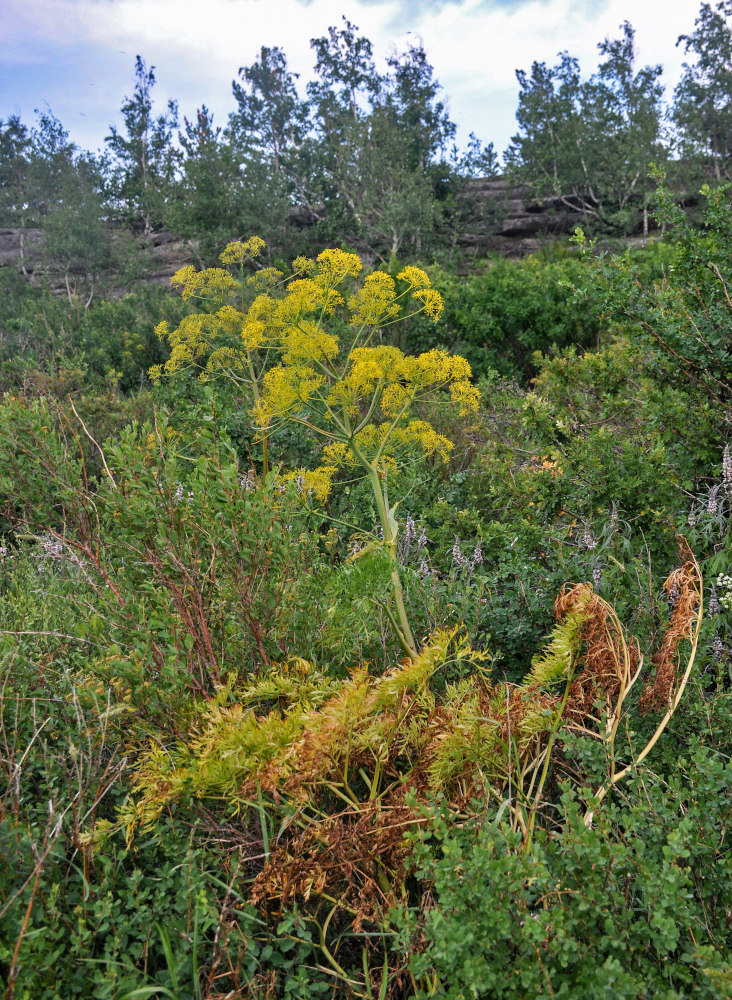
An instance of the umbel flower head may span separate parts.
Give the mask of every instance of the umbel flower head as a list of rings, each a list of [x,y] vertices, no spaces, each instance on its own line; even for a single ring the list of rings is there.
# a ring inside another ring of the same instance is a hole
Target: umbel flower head
[[[289,279],[272,267],[259,268],[252,277],[243,277],[243,266],[255,262],[266,246],[259,237],[230,243],[219,257],[224,267],[198,270],[191,266],[181,268],[171,279],[185,300],[200,299],[204,310],[185,317],[174,330],[162,322],[156,333],[172,346],[168,362],[149,371],[154,380],[193,368],[203,380],[225,377],[252,388],[252,415],[261,435],[268,435],[287,422],[301,423],[326,439],[325,465],[313,492],[322,499],[333,475],[342,464],[367,465],[382,474],[397,469],[404,454],[415,450],[447,461],[453,444],[425,421],[412,419],[413,406],[421,399],[443,397],[465,415],[477,409],[479,395],[471,380],[471,371],[466,359],[436,349],[411,357],[389,344],[373,342],[382,330],[401,319],[421,313],[437,322],[444,304],[425,271],[409,264],[394,278],[380,270],[362,277],[363,264],[357,255],[338,249],[326,249],[314,259],[296,257]]]
[[[359,467],[371,486],[380,522],[380,534],[374,539],[385,546],[392,564],[391,581],[395,615],[389,617],[402,648],[412,658],[418,653],[409,623],[397,566],[398,508],[389,504],[386,480],[417,454],[447,462],[453,445],[428,422],[414,417],[414,406],[424,399],[456,406],[463,417],[478,408],[479,397],[466,359],[435,349],[412,357],[382,340],[383,330],[398,321],[421,313],[437,322],[444,302],[423,269],[409,265],[394,277],[378,271],[361,278],[363,266],[357,255],[338,249],[326,249],[314,260],[297,256],[287,279],[276,268],[260,268],[252,279],[243,277],[244,267],[263,253],[264,241],[256,237],[228,244],[220,257],[223,268],[182,268],[171,279],[186,300],[200,299],[202,311],[185,317],[175,330],[161,322],[156,333],[172,347],[168,361],[149,370],[154,381],[193,368],[201,379],[227,378],[250,393],[250,409],[262,447],[262,470],[266,480],[269,438],[283,425],[297,423],[324,439],[323,463],[316,469],[287,472],[279,483],[284,492],[290,479],[298,496],[325,501],[341,465]],[[483,558],[476,547],[471,566]]]

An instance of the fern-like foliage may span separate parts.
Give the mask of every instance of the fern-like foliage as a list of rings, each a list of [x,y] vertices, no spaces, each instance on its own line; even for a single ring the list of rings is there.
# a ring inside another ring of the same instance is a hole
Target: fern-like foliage
[[[616,613],[587,584],[565,588],[556,600],[557,625],[523,685],[497,683],[490,674],[491,655],[472,650],[460,630],[438,631],[417,656],[408,658],[382,676],[373,676],[366,664],[357,664],[346,679],[333,679],[302,659],[275,666],[261,677],[239,688],[230,686],[202,704],[186,738],[168,748],[155,744],[138,757],[133,798],[119,817],[131,835],[137,827],[153,827],[164,809],[182,808],[198,799],[217,804],[209,813],[236,815],[250,849],[247,899],[268,914],[296,901],[323,930],[339,925],[342,935],[388,922],[388,910],[406,895],[412,861],[404,833],[424,822],[424,808],[439,795],[457,822],[475,813],[477,803],[495,802],[528,846],[536,826],[558,815],[543,808],[547,790],[557,786],[554,749],[561,734],[572,730],[593,731],[607,746],[611,772],[599,798],[630,769],[613,772],[613,740],[630,691],[643,662],[634,640],[627,641]],[[692,620],[699,621],[701,584],[690,568],[682,580],[689,595],[665,637],[659,669],[674,655]],[[460,680],[442,685],[431,683],[440,670],[458,663]],[[668,711],[649,748],[669,718]],[[667,681],[662,669],[656,686]]]
[[[587,618],[587,608],[593,596],[591,588],[585,584],[579,592],[572,608],[554,628],[548,644],[542,652],[532,660],[532,666],[525,682],[544,690],[552,690],[559,682],[568,680],[579,657],[581,649],[583,627]]]

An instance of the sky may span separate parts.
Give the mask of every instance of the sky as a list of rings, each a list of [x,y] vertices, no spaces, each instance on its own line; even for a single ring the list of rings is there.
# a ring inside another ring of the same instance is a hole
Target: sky
[[[34,110],[49,107],[80,147],[94,151],[103,148],[110,124],[120,125],[119,105],[134,89],[134,64],[137,53],[155,70],[154,104],[162,112],[169,97],[178,100],[181,114],[191,118],[203,103],[214,113],[215,123],[223,125],[235,105],[230,86],[240,67],[253,64],[262,45],[283,47],[291,69],[299,74],[303,92],[313,64],[309,39],[323,35],[345,15],[373,42],[378,65],[412,41],[421,41],[443,90],[462,145],[471,131],[502,153],[514,132],[518,93],[515,69],[530,69],[534,60],[554,64],[563,50],[578,58],[584,75],[589,76],[598,64],[597,44],[606,37],[619,37],[621,23],[628,19],[635,29],[639,65],[662,63],[668,99],[680,75],[684,52],[675,44],[679,35],[692,32],[700,0],[30,0],[28,0],[0,0],[0,120],[17,113],[28,125],[35,121]]]

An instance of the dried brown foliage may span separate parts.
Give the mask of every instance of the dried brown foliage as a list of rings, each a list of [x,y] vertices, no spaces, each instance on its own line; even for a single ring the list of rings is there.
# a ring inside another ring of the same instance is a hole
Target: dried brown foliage
[[[386,961],[378,933],[388,922],[388,910],[414,892],[411,847],[404,834],[427,821],[425,807],[440,793],[457,823],[467,820],[488,802],[505,803],[505,815],[529,844],[535,824],[547,822],[561,756],[554,751],[567,731],[587,732],[606,743],[610,765],[607,782],[595,797],[599,800],[647,754],[664,728],[668,715],[638,759],[616,773],[614,739],[643,662],[636,639],[627,637],[614,609],[586,584],[566,585],[556,600],[557,625],[550,642],[521,686],[494,682],[458,631],[437,633],[419,655],[377,678],[359,665],[344,682],[320,681],[309,665],[302,678],[318,696],[304,702],[273,703],[271,692],[258,704],[249,692],[242,706],[218,710],[209,729],[199,726],[191,768],[157,773],[154,759],[139,787],[148,786],[150,800],[166,787],[179,789],[194,775],[197,796],[206,797],[201,781],[207,765],[218,786],[235,789],[240,809],[255,821],[252,802],[271,820],[271,837],[240,843],[247,898],[272,922],[293,905],[320,928],[322,952],[339,982],[343,977],[340,962],[361,964],[361,949],[368,958],[368,975],[376,982]],[[665,589],[677,595],[670,623],[655,658],[655,680],[643,693],[642,704],[678,701],[693,658],[693,646],[684,676],[679,682],[677,662],[680,644],[700,621],[700,580],[697,565],[689,561],[666,580]],[[433,683],[446,664],[461,659],[473,665],[466,678],[453,686]],[[390,996],[397,996],[404,969],[389,968]],[[225,768],[233,768],[228,786],[222,785]],[[347,950],[362,931],[354,956]],[[279,727],[291,734],[280,740]]]
[[[583,666],[571,682],[564,718],[585,727],[592,717],[599,697],[604,701],[606,710],[610,715],[619,698],[636,674],[640,663],[640,652],[637,640],[633,637],[626,641],[623,628],[610,605],[597,595],[588,584],[576,584],[570,588],[566,584],[555,601],[555,615],[560,622],[570,613],[580,610],[582,615],[580,637],[584,645]]]
[[[687,561],[684,565],[672,572],[662,587],[669,599],[673,601],[672,613],[660,647],[653,657],[655,675],[652,682],[647,683],[640,700],[641,712],[669,709],[675,692],[679,675],[678,651],[682,641],[691,639],[700,608],[700,584],[698,568],[695,562]]]

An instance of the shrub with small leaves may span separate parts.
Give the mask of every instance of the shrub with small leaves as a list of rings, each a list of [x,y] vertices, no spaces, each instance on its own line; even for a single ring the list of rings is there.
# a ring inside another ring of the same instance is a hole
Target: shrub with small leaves
[[[417,996],[485,1000],[562,997],[688,997],[697,1000],[721,1000],[729,996],[729,904],[732,882],[729,855],[730,802],[725,792],[732,780],[730,762],[711,748],[700,748],[681,762],[665,783],[632,780],[621,797],[594,814],[592,826],[587,824],[575,795],[565,791],[557,808],[561,831],[539,833],[528,852],[498,814],[460,828],[435,809],[427,826],[410,833],[420,876],[431,885],[435,903],[424,912],[401,910],[402,941],[411,954],[409,964]]]

